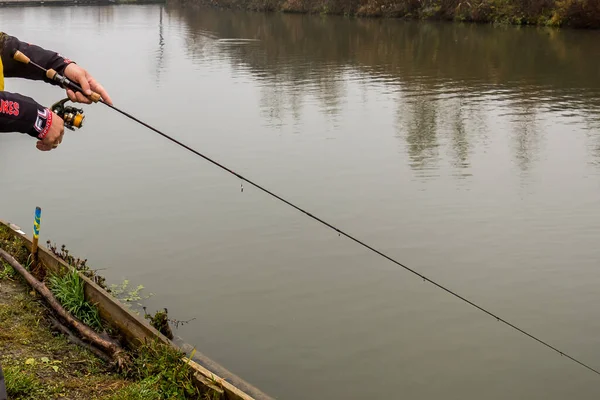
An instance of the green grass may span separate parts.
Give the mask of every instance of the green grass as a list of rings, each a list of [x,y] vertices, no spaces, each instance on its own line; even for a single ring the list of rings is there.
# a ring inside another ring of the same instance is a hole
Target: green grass
[[[11,233],[9,229],[3,225],[0,225],[0,248],[1,248],[10,254],[18,261],[23,265],[27,264],[27,259],[29,255],[29,252],[24,244],[23,240],[19,238],[15,238]]]
[[[161,395],[160,399],[197,399],[201,394],[195,385],[193,376],[194,372],[191,367],[181,361],[184,355],[184,353],[164,344],[156,342],[151,342],[141,346],[137,351],[133,366],[130,374],[133,379],[140,382],[148,382],[149,379],[153,381]]]
[[[10,366],[4,371],[5,375],[6,387],[9,398],[13,399],[33,399],[43,393],[44,389],[42,384],[33,373],[25,370],[17,366]]]
[[[95,306],[86,301],[84,294],[84,282],[75,269],[62,276],[52,275],[48,280],[50,290],[65,309],[70,313],[79,319],[85,324],[97,331],[102,331],[102,325],[98,310]]]
[[[158,383],[159,377],[149,377],[142,381],[123,388],[108,397],[104,400],[121,400],[125,399],[130,400],[153,400],[162,399],[162,396],[158,388]]]
[[[218,400],[223,397],[220,393],[209,388],[201,392],[194,383],[194,370],[187,364],[181,361],[185,353],[159,342],[149,342],[136,350],[133,365],[128,375],[129,379],[135,383],[125,387],[102,400],[156,400],[189,399]],[[219,388],[220,384],[215,380],[213,384]]]
[[[0,364],[4,370],[10,400],[30,400],[34,399],[55,400],[67,398],[73,400],[94,400],[113,393],[134,382],[129,381],[111,371],[109,366],[88,351],[72,344],[62,335],[58,335],[52,332],[46,319],[47,311],[37,294],[31,294],[31,289],[15,278],[14,282],[5,280],[0,282]]]
[[[16,275],[16,273],[12,267],[4,261],[0,261],[0,280],[7,279],[14,279]]]

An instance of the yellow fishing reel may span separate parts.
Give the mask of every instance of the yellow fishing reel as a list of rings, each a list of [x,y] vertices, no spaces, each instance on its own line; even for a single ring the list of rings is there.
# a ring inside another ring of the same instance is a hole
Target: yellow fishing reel
[[[82,127],[85,117],[83,110],[72,106],[65,105],[66,102],[71,100],[66,98],[59,101],[52,105],[51,110],[56,114],[63,119],[65,128],[67,128],[73,131]]]

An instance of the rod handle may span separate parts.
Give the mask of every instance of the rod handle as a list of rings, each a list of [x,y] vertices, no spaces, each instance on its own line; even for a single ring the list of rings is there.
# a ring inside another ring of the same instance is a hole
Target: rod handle
[[[78,85],[67,78],[60,75],[53,69],[49,69],[45,72],[48,79],[57,81],[66,86],[70,89],[77,92],[83,93],[83,89]],[[92,91],[92,94],[85,96],[95,103],[101,100],[101,96],[99,93]]]
[[[14,49],[12,52],[12,57],[17,61],[25,64],[29,64],[30,60],[31,59],[17,49]]]
[[[97,102],[101,100],[101,95],[99,93],[92,91],[92,94],[88,96],[87,97],[91,100],[96,103]]]

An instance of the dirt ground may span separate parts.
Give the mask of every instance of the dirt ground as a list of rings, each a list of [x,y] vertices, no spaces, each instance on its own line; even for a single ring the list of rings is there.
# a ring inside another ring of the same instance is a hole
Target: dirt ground
[[[9,400],[26,399],[123,399],[122,393],[132,384],[111,373],[105,363],[90,352],[71,343],[62,335],[54,332],[47,318],[48,312],[38,295],[0,262],[0,363],[5,375]]]

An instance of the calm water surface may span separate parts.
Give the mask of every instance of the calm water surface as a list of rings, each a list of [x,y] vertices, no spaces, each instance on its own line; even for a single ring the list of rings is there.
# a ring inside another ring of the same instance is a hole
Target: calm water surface
[[[154,6],[137,6],[1,9],[0,28],[25,40],[62,52],[89,69],[108,89],[118,105],[344,229],[595,367],[600,367],[600,69],[600,33],[476,26],[191,10]],[[81,132],[69,132],[58,152],[38,153],[33,140],[23,135],[0,135],[0,217],[30,229],[34,206],[42,206],[42,238],[65,244],[116,283],[125,279],[155,294],[146,302],[151,310],[166,306],[174,319],[196,319],[176,332],[203,352],[274,397],[285,399],[597,399],[600,395],[600,378],[352,243],[284,205],[245,185],[242,193],[240,181],[117,114],[99,105],[86,107],[87,121]],[[63,91],[37,82],[9,79],[6,90],[27,94],[48,105],[62,97]]]

